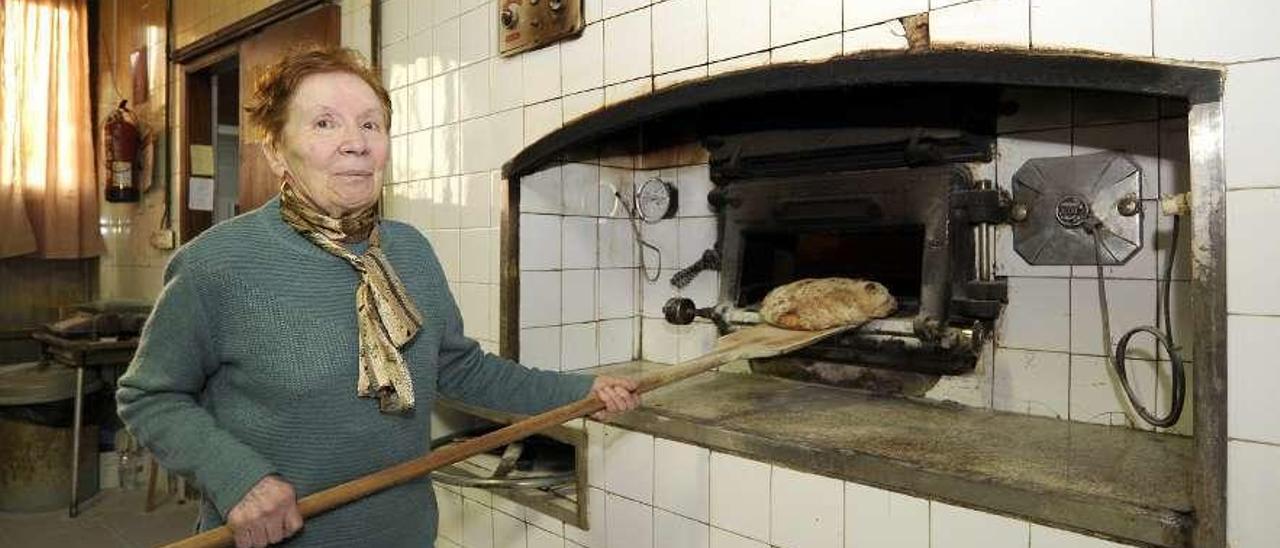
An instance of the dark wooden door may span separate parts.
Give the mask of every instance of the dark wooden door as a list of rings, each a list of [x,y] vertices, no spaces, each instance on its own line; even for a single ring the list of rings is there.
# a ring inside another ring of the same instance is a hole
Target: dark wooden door
[[[276,23],[241,42],[239,48],[241,102],[246,104],[251,100],[256,82],[266,66],[276,62],[291,50],[307,44],[340,45],[341,19],[340,5],[327,4],[284,21]],[[279,183],[263,155],[257,133],[251,129],[245,114],[241,108],[239,201],[239,211],[244,212],[258,207],[277,194]]]

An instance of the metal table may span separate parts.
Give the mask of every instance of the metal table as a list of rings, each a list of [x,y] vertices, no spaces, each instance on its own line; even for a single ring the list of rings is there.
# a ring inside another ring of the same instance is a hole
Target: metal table
[[[41,358],[76,369],[76,385],[74,403],[71,470],[71,496],[69,508],[69,516],[75,518],[78,514],[78,486],[79,474],[80,432],[83,420],[84,372],[86,367],[98,367],[127,365],[131,360],[138,343],[136,338],[124,340],[86,339],[70,339],[61,337],[46,331],[36,331],[31,336],[41,343]]]

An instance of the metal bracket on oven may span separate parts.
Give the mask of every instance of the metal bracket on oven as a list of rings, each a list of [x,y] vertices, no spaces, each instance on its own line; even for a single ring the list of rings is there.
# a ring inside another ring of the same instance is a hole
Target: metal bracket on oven
[[[973,224],[979,224],[983,223],[998,224],[1006,223],[1010,221],[1011,200],[1007,193],[998,189],[975,189],[973,190],[954,190],[951,195],[951,203],[953,211],[953,218]]]

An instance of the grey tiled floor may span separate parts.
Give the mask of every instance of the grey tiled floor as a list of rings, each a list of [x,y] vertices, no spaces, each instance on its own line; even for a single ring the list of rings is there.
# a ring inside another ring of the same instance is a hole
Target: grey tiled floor
[[[192,533],[198,510],[198,502],[189,500],[184,504],[178,504],[171,498],[151,513],[144,512],[145,490],[125,491],[113,489],[102,491],[81,505],[79,517],[73,519],[68,517],[66,509],[40,513],[0,513],[0,548],[138,548],[162,545],[184,538]]]

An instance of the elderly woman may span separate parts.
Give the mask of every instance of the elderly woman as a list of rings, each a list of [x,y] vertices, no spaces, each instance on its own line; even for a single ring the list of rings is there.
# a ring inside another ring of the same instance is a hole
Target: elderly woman
[[[594,394],[614,413],[637,405],[633,381],[531,370],[487,353],[463,334],[462,320],[436,255],[417,229],[378,217],[377,203],[388,153],[389,96],[374,73],[350,50],[315,49],[288,56],[260,78],[248,117],[265,135],[264,151],[281,184],[280,195],[262,207],[214,227],[176,252],[168,266],[165,284],[129,371],[119,380],[118,410],[127,427],[168,468],[191,478],[204,492],[200,528],[230,525],[238,546],[263,546],[287,539],[293,546],[432,546],[436,532],[436,505],[427,478],[389,489],[303,523],[294,499],[429,452],[431,410],[439,394],[480,406],[531,414]]]

